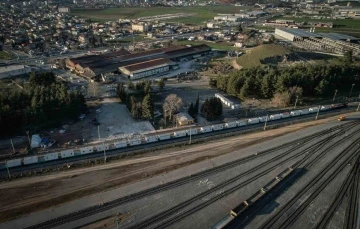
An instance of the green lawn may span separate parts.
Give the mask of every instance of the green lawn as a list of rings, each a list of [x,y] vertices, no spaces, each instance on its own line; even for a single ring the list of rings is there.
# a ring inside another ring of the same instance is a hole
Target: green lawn
[[[237,59],[237,63],[241,66],[245,68],[256,67],[262,65],[260,61],[268,57],[279,56],[281,56],[291,52],[290,50],[282,46],[270,44],[265,44],[267,45],[262,45],[254,48],[248,53],[242,56],[241,56]]]
[[[113,8],[102,10],[77,9],[73,9],[71,13],[72,14],[80,16],[94,20],[101,21],[117,20],[121,18],[125,18],[132,19],[142,17],[160,15],[164,14],[179,13],[191,13],[195,14],[194,16],[181,18],[167,19],[164,21],[170,22],[174,22],[194,24],[201,24],[205,21],[211,19],[215,16],[220,13],[225,13],[230,14],[239,13],[241,9],[249,9],[249,7],[222,6],[195,6],[193,7],[168,7],[136,8]]]
[[[12,59],[12,55],[4,51],[0,51],[0,59]]]
[[[205,44],[209,46],[213,49],[228,51],[234,50],[238,50],[240,49],[232,46],[231,46],[227,43],[223,42],[219,43],[215,43],[202,41],[190,41],[184,40],[186,41],[177,41],[176,43],[179,45],[187,45],[191,44],[192,45],[196,45]]]

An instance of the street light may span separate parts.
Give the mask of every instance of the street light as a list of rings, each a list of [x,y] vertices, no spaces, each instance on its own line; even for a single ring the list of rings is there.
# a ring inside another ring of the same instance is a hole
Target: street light
[[[296,101],[295,102],[294,109],[296,109],[296,107],[298,100],[298,96],[296,96]]]
[[[355,84],[352,84],[351,91],[350,89],[349,99],[351,97],[352,91]]]
[[[335,93],[333,99],[333,103],[335,100],[335,98],[338,90],[335,90]]]

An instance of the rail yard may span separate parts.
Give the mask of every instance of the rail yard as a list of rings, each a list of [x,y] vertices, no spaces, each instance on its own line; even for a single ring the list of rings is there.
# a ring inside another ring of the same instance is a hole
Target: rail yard
[[[208,163],[213,165],[205,169],[199,165],[195,164],[176,171],[133,184],[126,188],[116,190],[118,197],[103,196],[102,201],[89,206],[81,204],[90,202],[87,197],[46,211],[33,214],[18,220],[10,221],[0,225],[5,227],[44,228],[74,228],[94,222],[110,216],[122,218],[119,222],[122,228],[302,228],[306,227],[325,228],[329,227],[344,228],[358,228],[358,222],[360,131],[358,116],[348,116],[340,123],[335,116],[332,122],[302,130],[262,143],[242,149],[233,149],[233,153],[199,163]],[[51,220],[42,220],[41,214],[51,214]],[[177,179],[170,179],[175,174],[184,173]],[[189,175],[184,171],[198,171]],[[150,188],[148,183],[158,183]]]

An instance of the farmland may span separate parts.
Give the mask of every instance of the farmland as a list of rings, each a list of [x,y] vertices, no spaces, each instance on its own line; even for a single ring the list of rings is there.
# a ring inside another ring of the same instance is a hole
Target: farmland
[[[196,6],[194,7],[164,7],[142,8],[138,7],[128,8],[114,8],[102,10],[88,9],[74,9],[71,14],[81,16],[92,20],[99,21],[105,21],[123,19],[131,19],[165,14],[180,13],[186,12],[196,14],[192,17],[179,18],[169,19],[165,21],[172,22],[182,23],[197,24],[201,24],[205,21],[211,19],[219,13],[239,13],[239,9],[248,9],[248,7],[222,6],[208,6],[204,7]]]

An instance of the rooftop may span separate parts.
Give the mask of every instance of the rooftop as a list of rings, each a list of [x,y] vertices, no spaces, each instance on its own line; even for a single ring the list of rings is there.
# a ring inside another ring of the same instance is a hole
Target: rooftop
[[[321,37],[323,36],[315,33],[312,33],[308,31],[299,29],[283,28],[278,28],[276,29],[281,30],[292,34],[299,37]]]
[[[152,60],[141,62],[142,63],[137,63],[125,66],[122,67],[126,69],[131,72],[132,72],[144,69],[151,68],[157,66],[173,63],[168,59],[164,58],[159,58],[157,59]]]
[[[184,112],[179,112],[181,113],[176,114],[177,120],[181,122],[182,121],[194,120],[189,114]]]
[[[329,38],[335,40],[356,40],[356,41],[360,40],[360,38],[358,38],[350,36],[344,34],[334,33],[317,33],[320,35],[324,37]]]

